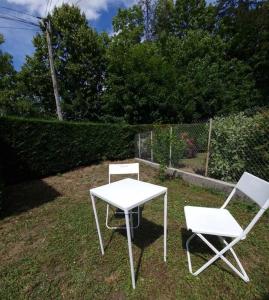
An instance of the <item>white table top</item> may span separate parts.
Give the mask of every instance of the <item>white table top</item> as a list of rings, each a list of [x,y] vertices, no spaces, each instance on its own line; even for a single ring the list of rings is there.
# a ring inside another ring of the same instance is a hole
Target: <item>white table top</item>
[[[167,192],[167,188],[160,186],[128,178],[122,180],[114,182],[110,184],[104,185],[90,190],[91,194],[101,199],[114,206],[123,210],[129,210],[142,204],[146,202]]]

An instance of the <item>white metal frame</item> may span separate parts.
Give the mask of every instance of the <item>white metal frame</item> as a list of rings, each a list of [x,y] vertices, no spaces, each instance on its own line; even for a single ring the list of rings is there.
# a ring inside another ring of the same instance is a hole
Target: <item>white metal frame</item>
[[[150,195],[150,197],[145,197],[140,203],[139,201],[139,205],[141,205],[153,199],[162,195],[164,195],[164,220],[163,218],[164,226],[164,260],[166,263],[167,255],[167,188],[158,186],[154,186],[162,189],[159,191],[161,192]],[[122,208],[124,211],[125,216],[126,228],[128,244],[129,261],[130,261],[131,276],[132,284],[133,289],[135,289],[135,277],[133,260],[132,247],[131,231],[130,224],[130,210],[134,207],[130,207],[127,209]],[[99,241],[100,245],[101,254],[104,255],[104,249],[103,242],[100,229],[98,217],[96,209],[95,198],[97,197],[107,202],[111,202],[108,200],[110,199],[102,198],[92,190],[90,190],[90,195],[94,214]],[[141,180],[141,183],[145,184],[149,184],[147,183],[143,183]]]
[[[133,174],[137,175],[137,180],[139,180],[139,163],[131,163],[127,164],[109,164],[109,185],[111,182],[111,176],[114,175],[122,175]],[[138,206],[137,211],[131,211],[130,214],[130,223],[131,233],[132,239],[134,236],[134,229],[138,228],[140,224],[140,206],[139,208]],[[117,226],[110,226],[109,223],[109,212],[110,206],[111,205],[107,204],[106,215],[106,227],[111,230],[120,229],[126,229],[126,227],[122,226],[121,227]],[[137,225],[133,226],[133,214],[137,214]],[[124,212],[116,212],[116,214],[124,214]]]
[[[239,276],[246,282],[248,282],[249,278],[233,248],[239,241],[245,239],[247,235],[263,214],[269,206],[269,183],[255,176],[245,172],[242,176],[229,196],[223,205],[220,209],[225,209],[235,194],[237,190],[240,191],[247,196],[257,204],[259,205],[260,209],[259,211],[248,225],[242,232],[241,234],[236,237],[230,242],[228,243],[223,236],[219,236],[218,234],[210,233],[210,234],[218,236],[223,243],[225,247],[220,251],[215,248],[204,236],[201,232],[194,232],[188,239],[186,243],[187,256],[188,260],[188,264],[190,273],[196,276],[202,272],[219,258],[220,258]],[[198,271],[193,272],[192,267],[190,254],[189,250],[189,246],[190,242],[196,235],[216,254],[210,260],[197,270]],[[239,270],[223,255],[230,250],[239,268]]]

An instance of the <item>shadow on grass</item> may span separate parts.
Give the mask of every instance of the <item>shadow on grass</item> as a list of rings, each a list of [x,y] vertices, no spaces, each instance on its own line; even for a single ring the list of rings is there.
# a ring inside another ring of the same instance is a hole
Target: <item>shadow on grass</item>
[[[29,182],[24,182],[23,184],[11,185],[6,187],[5,194],[5,200],[3,205],[3,209],[0,216],[0,219],[13,215],[19,214],[25,212],[41,205],[48,202],[52,201],[56,198],[60,196],[61,194],[42,180],[34,180]]]
[[[214,254],[214,253],[199,237],[195,237],[190,243],[190,247],[189,249],[192,254],[200,253],[209,254]],[[193,234],[192,232],[184,228],[181,228],[181,233],[182,247],[185,251],[186,249],[186,242],[189,237]],[[223,245],[217,236],[207,235],[206,236],[207,240],[215,246],[219,250],[223,248]]]
[[[146,248],[155,242],[159,237],[163,235],[163,233],[164,229],[162,225],[159,225],[146,219],[142,217],[140,219],[140,225],[137,230],[136,228],[134,231],[134,238],[132,242],[135,245],[141,249],[136,268],[135,278],[137,282],[139,272],[141,267],[142,258],[144,253],[145,248]],[[127,235],[126,230],[122,225],[123,229],[118,229],[113,231],[108,242],[105,247],[106,250],[108,247],[113,239],[115,233],[118,233],[122,235],[126,238],[126,244],[127,242]],[[136,218],[134,218],[134,224],[138,224],[136,222]]]
[[[189,246],[189,250],[190,254],[200,258],[206,262],[214,256],[215,256],[215,254],[212,249],[211,249],[197,236],[190,242]],[[212,244],[220,251],[224,248],[223,244],[217,236],[207,235],[206,234],[206,239]],[[182,227],[181,232],[182,247],[185,251],[186,249],[186,242],[189,237],[193,234],[192,232]],[[213,265],[217,266],[220,270],[224,271],[238,278],[232,270],[225,264],[225,267],[220,266],[220,265],[215,263],[221,259],[219,258],[211,265]],[[236,263],[234,263],[234,259],[231,255],[231,260],[228,258],[234,266],[238,268]],[[194,266],[194,270],[200,269],[199,268],[203,265],[199,265],[195,267]],[[226,237],[226,241],[229,242],[232,240]],[[230,254],[230,251],[228,251],[223,255],[226,256],[226,254]]]

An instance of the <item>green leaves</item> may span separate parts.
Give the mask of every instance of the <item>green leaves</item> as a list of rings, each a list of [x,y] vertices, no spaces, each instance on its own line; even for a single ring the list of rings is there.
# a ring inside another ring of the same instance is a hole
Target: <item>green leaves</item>
[[[238,180],[244,171],[247,171],[265,179],[269,177],[269,158],[267,154],[269,150],[268,137],[269,120],[267,111],[263,114],[259,114],[252,116],[247,116],[242,113],[225,117],[215,118],[213,121],[212,135],[210,147],[210,153],[209,168],[210,176],[224,180],[234,182]]]
[[[5,117],[0,119],[0,132],[3,167],[5,179],[8,183],[16,182],[33,178],[37,178],[52,174],[56,174],[82,165],[86,165],[101,160],[105,157],[109,160],[125,159],[134,156],[134,138],[136,133],[146,129],[127,125],[83,123],[51,121]]]
[[[89,26],[86,17],[77,7],[66,4],[56,8],[49,17],[52,25],[52,39],[54,59],[64,116],[66,120],[85,120],[107,122],[117,122],[135,124],[192,122],[198,120],[204,120],[214,116],[239,112],[249,108],[268,104],[268,80],[269,53],[268,42],[269,34],[268,1],[234,1],[222,0],[214,5],[208,5],[206,1],[186,0],[159,0],[146,2],[142,6],[134,5],[126,9],[120,9],[113,20],[114,35],[110,37],[105,33],[98,33]],[[55,104],[49,67],[45,34],[44,30],[33,39],[35,50],[33,56],[27,58],[22,70],[16,74],[13,69],[11,57],[7,54],[0,53],[0,108],[2,114],[13,114],[22,116],[55,117]],[[146,36],[150,28],[150,39]],[[148,18],[146,7],[150,8]],[[0,43],[4,40],[0,36]]]

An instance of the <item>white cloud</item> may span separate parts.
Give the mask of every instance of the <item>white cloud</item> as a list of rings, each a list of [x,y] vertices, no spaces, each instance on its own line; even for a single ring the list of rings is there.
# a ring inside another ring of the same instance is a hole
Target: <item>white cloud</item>
[[[138,1],[135,0],[51,0],[51,4],[49,10],[51,11],[55,6],[59,6],[63,3],[70,3],[77,4],[86,15],[87,19],[92,20],[96,20],[99,16],[103,10],[107,10],[109,5],[114,5],[116,6],[123,5],[127,7]],[[45,16],[47,9],[47,1],[50,1],[50,0],[6,0],[7,2],[23,6],[27,11],[33,13],[37,13],[42,16]]]

